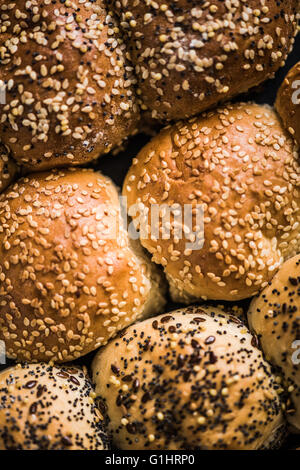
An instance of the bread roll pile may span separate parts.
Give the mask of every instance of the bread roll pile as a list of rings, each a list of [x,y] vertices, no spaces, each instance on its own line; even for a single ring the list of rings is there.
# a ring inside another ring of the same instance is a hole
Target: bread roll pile
[[[299,318],[300,306],[300,140],[298,92],[299,63],[290,70],[278,92],[275,107],[246,100],[227,101],[274,76],[294,47],[300,13],[298,0],[216,0],[212,1],[160,0],[22,0],[0,4],[0,364],[4,351],[11,367],[0,367],[0,450],[105,450],[112,448],[131,450],[243,450],[276,449],[285,444],[288,434],[300,430]],[[124,168],[116,153],[142,129],[154,137],[132,157],[130,168]],[[116,166],[111,175],[116,180],[120,169],[126,174],[120,192],[111,179],[100,172],[103,162],[87,164],[110,152]]]

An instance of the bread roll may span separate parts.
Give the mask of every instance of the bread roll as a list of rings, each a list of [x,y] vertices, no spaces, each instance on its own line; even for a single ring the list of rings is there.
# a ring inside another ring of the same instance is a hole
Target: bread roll
[[[134,450],[149,449],[153,450],[224,449],[249,450],[272,446],[281,436],[283,421],[278,386],[269,366],[256,346],[255,339],[240,320],[215,307],[201,306],[186,308],[143,321],[127,329],[98,353],[93,361],[93,379],[96,386],[96,393],[105,400],[113,442],[119,449]]]
[[[154,118],[173,120],[190,117],[204,110],[212,107],[222,100],[226,100],[259,84],[268,78],[273,77],[274,73],[284,62],[293,45],[297,29],[296,13],[298,12],[298,0],[279,1],[275,0],[237,0],[233,1],[211,0],[201,2],[193,0],[148,0],[114,0],[115,11],[119,13],[120,25],[127,37],[128,46],[139,83],[139,93],[143,109],[150,109]]]
[[[285,262],[269,284],[261,293],[257,298],[253,299],[248,312],[248,319],[251,327],[259,337],[263,349],[266,357],[273,365],[277,367],[284,378],[285,387],[290,396],[290,401],[287,408],[287,416],[288,420],[293,427],[300,432],[300,369],[299,365],[300,337],[300,254]]]
[[[4,145],[0,143],[0,192],[1,192],[9,186],[9,185],[13,180],[17,173],[17,167],[15,163],[11,158],[8,151]]]
[[[188,303],[200,299],[238,300],[252,296],[265,286],[285,259],[299,252],[300,244],[299,224],[300,220],[300,175],[299,156],[294,142],[283,128],[276,114],[270,107],[248,104],[229,104],[216,110],[166,128],[141,150],[129,171],[124,184],[123,192],[128,198],[129,213],[141,231],[141,243],[152,255],[152,260],[163,266],[169,282],[173,300]],[[154,222],[149,217],[156,213],[155,203],[159,208],[162,216]],[[163,216],[171,207],[170,222]],[[191,223],[185,215],[186,208],[191,215]]]
[[[300,145],[300,62],[298,62],[288,73],[277,94],[276,104],[276,108],[285,126]]]
[[[28,365],[28,364],[15,366],[0,372],[0,450],[103,450],[108,448],[108,440],[104,431],[103,418],[94,400],[95,395],[90,382],[84,371],[76,367],[56,367],[44,364]]]
[[[112,16],[107,13],[103,0],[92,1],[72,0],[63,1],[39,0],[21,0],[17,2],[2,2],[0,9],[0,86],[6,85],[6,105],[1,109],[0,126],[0,136],[4,143],[9,146],[15,159],[32,170],[45,169],[68,165],[82,164],[108,152],[136,130],[139,114],[134,92],[135,79],[132,72],[132,66],[127,62],[125,46],[119,32],[118,26]]]
[[[159,312],[164,304],[164,287],[161,275],[139,248],[132,244],[119,216],[120,210],[117,190],[109,179],[96,172],[78,169],[55,171],[30,175],[20,180],[5,191],[0,197],[0,339],[5,340],[8,357],[22,361],[49,361],[64,362],[80,357],[104,344],[121,329],[138,319]]]

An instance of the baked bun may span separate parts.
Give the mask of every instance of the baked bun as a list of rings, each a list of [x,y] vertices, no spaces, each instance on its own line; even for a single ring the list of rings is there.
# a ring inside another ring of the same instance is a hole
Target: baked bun
[[[220,449],[257,449],[274,445],[281,434],[283,420],[278,386],[269,366],[255,344],[255,339],[239,320],[217,308],[205,306],[182,309],[135,324],[98,352],[93,363],[93,376],[97,395],[104,399],[110,421],[109,426],[114,444],[119,448],[128,450],[147,449],[155,450]]]
[[[121,220],[118,194],[112,182],[100,174],[91,170],[73,169],[36,174],[23,178],[6,190],[0,197],[0,216],[2,223],[0,229],[0,339],[5,340],[8,357],[22,361],[69,361],[86,354],[104,344],[120,330],[138,319],[160,311],[164,303],[161,275],[145,256],[140,247],[132,245]]]
[[[78,368],[54,367],[45,364],[27,365],[20,364],[0,372],[0,450],[103,450],[108,448],[108,441],[103,428],[103,417],[94,401],[95,395],[90,382],[84,371]]]
[[[17,167],[15,163],[11,158],[8,151],[4,145],[0,143],[0,192],[1,192],[8,187],[11,182],[12,182],[17,173]]]
[[[263,349],[266,357],[272,364],[277,367],[284,378],[285,386],[290,395],[290,401],[287,411],[287,417],[290,423],[300,432],[300,369],[299,365],[300,335],[300,254],[285,262],[269,284],[261,293],[257,298],[253,299],[249,309],[248,316],[249,324],[259,337]]]
[[[158,0],[154,1],[134,0],[114,0],[115,10],[120,16],[120,26],[127,35],[127,43],[139,82],[139,91],[143,109],[152,110],[152,117],[170,120],[190,117],[251,88],[272,77],[277,69],[282,66],[293,45],[297,29],[296,17],[298,0],[268,0],[243,0],[231,1],[217,0],[201,2],[193,0]]]
[[[294,143],[271,108],[250,103],[246,104],[228,104],[224,107],[185,122],[178,122],[172,127],[167,127],[140,151],[125,180],[123,192],[128,198],[129,213],[142,232],[141,243],[152,255],[155,262],[162,265],[169,281],[173,300],[188,303],[200,299],[238,300],[252,296],[264,287],[285,259],[296,254],[300,246],[299,224],[300,220],[300,175],[299,156]],[[155,226],[149,218],[156,211],[155,204],[159,205],[162,215]],[[194,211],[191,217],[193,225],[185,220],[186,205],[191,205]],[[164,220],[165,206],[172,208],[169,226]],[[175,210],[182,212],[178,220]],[[148,229],[151,224],[151,235]],[[202,206],[203,218],[200,212]]]
[[[283,82],[278,92],[275,106],[285,126],[300,145],[300,62],[298,62],[289,72]]]
[[[120,36],[118,27],[111,15],[105,10],[103,0],[82,2],[82,0],[55,1],[47,0],[21,0],[12,4],[3,3],[0,9],[0,41],[1,45],[0,66],[0,85],[6,85],[6,105],[1,109],[0,128],[0,136],[4,143],[9,146],[15,159],[32,170],[45,169],[67,165],[83,164],[109,151],[134,131],[137,126],[139,112],[135,99],[133,70],[126,58],[125,46]]]

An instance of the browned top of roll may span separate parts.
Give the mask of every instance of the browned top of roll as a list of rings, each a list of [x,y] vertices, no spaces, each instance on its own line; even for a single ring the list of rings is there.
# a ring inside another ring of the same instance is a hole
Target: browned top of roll
[[[128,206],[139,203],[139,212],[146,215],[146,222],[135,220],[146,233],[140,241],[153,256],[153,260],[163,266],[171,286],[171,292],[174,299],[189,302],[200,298],[234,300],[249,297],[264,287],[285,259],[299,251],[300,241],[299,229],[300,181],[299,157],[295,144],[283,127],[277,115],[270,107],[249,103],[245,104],[229,104],[216,110],[166,128],[141,150],[131,167],[125,181],[123,191],[128,198]],[[158,221],[160,232],[155,236],[147,235],[147,225],[151,223],[149,214],[154,212],[154,204],[161,206],[161,214],[164,205],[175,208],[175,203],[182,212],[179,220],[171,212],[169,228],[161,216]],[[193,214],[193,227],[189,224],[185,230],[185,207],[189,205],[203,209],[205,217],[197,219]],[[195,232],[204,241],[203,248],[189,248],[186,244],[194,242]],[[131,214],[136,220],[138,214]]]
[[[289,72],[283,82],[278,92],[275,106],[285,126],[292,135],[297,141],[300,146],[300,62],[298,62]]]
[[[138,118],[138,112],[133,91],[134,78],[126,57],[125,46],[120,36],[118,27],[111,15],[106,12],[102,0],[95,2],[83,2],[79,0],[54,1],[50,0],[21,0],[17,2],[1,2],[0,11],[0,84],[6,83],[6,97],[7,105],[1,108],[0,135],[4,143],[10,147],[15,158],[20,162],[34,170],[83,163],[109,151],[135,130]]]
[[[164,119],[179,119],[189,117],[213,106],[218,102],[243,92],[269,78],[284,62],[291,49],[296,31],[297,0],[238,0],[234,1],[214,0],[201,1],[197,0],[148,0],[114,0],[115,10],[120,13],[120,24],[128,38],[129,48],[139,82],[141,102],[152,111],[152,116]]]

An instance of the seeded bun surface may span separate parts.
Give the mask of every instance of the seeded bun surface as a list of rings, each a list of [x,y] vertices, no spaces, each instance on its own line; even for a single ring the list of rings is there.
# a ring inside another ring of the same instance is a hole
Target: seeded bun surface
[[[275,112],[269,107],[249,103],[230,105],[166,128],[141,150],[128,173],[123,188],[123,194],[128,197],[128,206],[139,204],[138,215],[133,214],[136,225],[145,232],[150,219],[146,211],[153,211],[154,204],[181,207],[182,215],[181,221],[182,237],[177,236],[180,221],[171,214],[170,231],[161,216],[158,223],[159,234],[156,238],[147,234],[141,240],[142,244],[152,255],[152,260],[163,266],[169,282],[173,300],[189,303],[198,299],[238,300],[252,296],[264,287],[285,259],[298,253],[300,245],[299,225],[300,219],[300,175],[299,156],[294,142],[283,128]],[[193,216],[193,230],[204,243],[202,248],[187,248],[189,243],[194,241],[195,235],[190,233],[191,226],[184,227],[184,207],[189,204],[196,210],[202,207],[204,212],[204,226]],[[136,219],[139,214],[146,214],[146,221]]]
[[[283,82],[277,94],[276,104],[276,108],[285,126],[292,135],[297,141],[300,146],[300,62],[298,62],[289,72]]]
[[[145,256],[140,247],[132,246],[121,220],[116,227],[116,234],[111,230],[120,213],[118,194],[112,182],[101,174],[90,170],[61,170],[28,176],[20,180],[2,194],[0,200],[0,216],[2,223],[0,229],[0,339],[5,340],[8,357],[22,361],[69,361],[86,354],[104,344],[120,330],[137,319],[159,312],[164,303],[163,293],[164,289],[161,275]]]
[[[281,407],[275,380],[268,365],[255,345],[255,339],[240,320],[217,308],[200,306],[182,309],[144,321],[130,327],[97,354],[93,364],[93,379],[96,386],[96,393],[105,400],[114,444],[119,448],[128,450],[147,449],[155,450],[220,449],[255,449],[270,445],[279,438],[282,421]]]
[[[0,450],[103,450],[108,448],[108,440],[103,429],[103,418],[93,399],[94,393],[90,382],[83,370],[73,367],[53,367],[45,364],[29,365],[21,365],[20,364],[0,372]]]
[[[0,192],[1,192],[6,189],[13,180],[15,176],[17,173],[17,167],[15,163],[11,158],[5,146],[0,143]]]
[[[284,263],[270,283],[261,293],[257,298],[253,299],[249,309],[248,316],[249,324],[259,337],[263,349],[267,360],[278,367],[285,380],[285,385],[290,395],[290,401],[287,411],[287,417],[290,423],[300,432],[300,369],[299,365],[300,335],[300,255],[297,255]]]
[[[17,2],[3,3],[0,7],[0,61],[0,85],[6,84],[6,105],[1,113],[0,124],[0,137],[11,149],[15,158],[21,163],[35,171],[39,169],[45,169],[88,162],[118,145],[136,129],[139,116],[133,89],[135,79],[132,74],[132,66],[127,62],[125,47],[114,19],[106,12],[102,0],[95,2],[83,2],[79,0],[70,0],[66,2],[47,0],[21,0]]]
[[[297,0],[243,0],[231,1],[217,0],[201,2],[197,0],[180,0],[176,1],[164,0],[149,1],[139,0],[114,0],[115,10],[119,15],[120,21],[139,83],[141,103],[152,112],[152,117],[173,120],[190,117],[251,88],[273,76],[275,71],[282,65],[291,49],[296,31]]]

